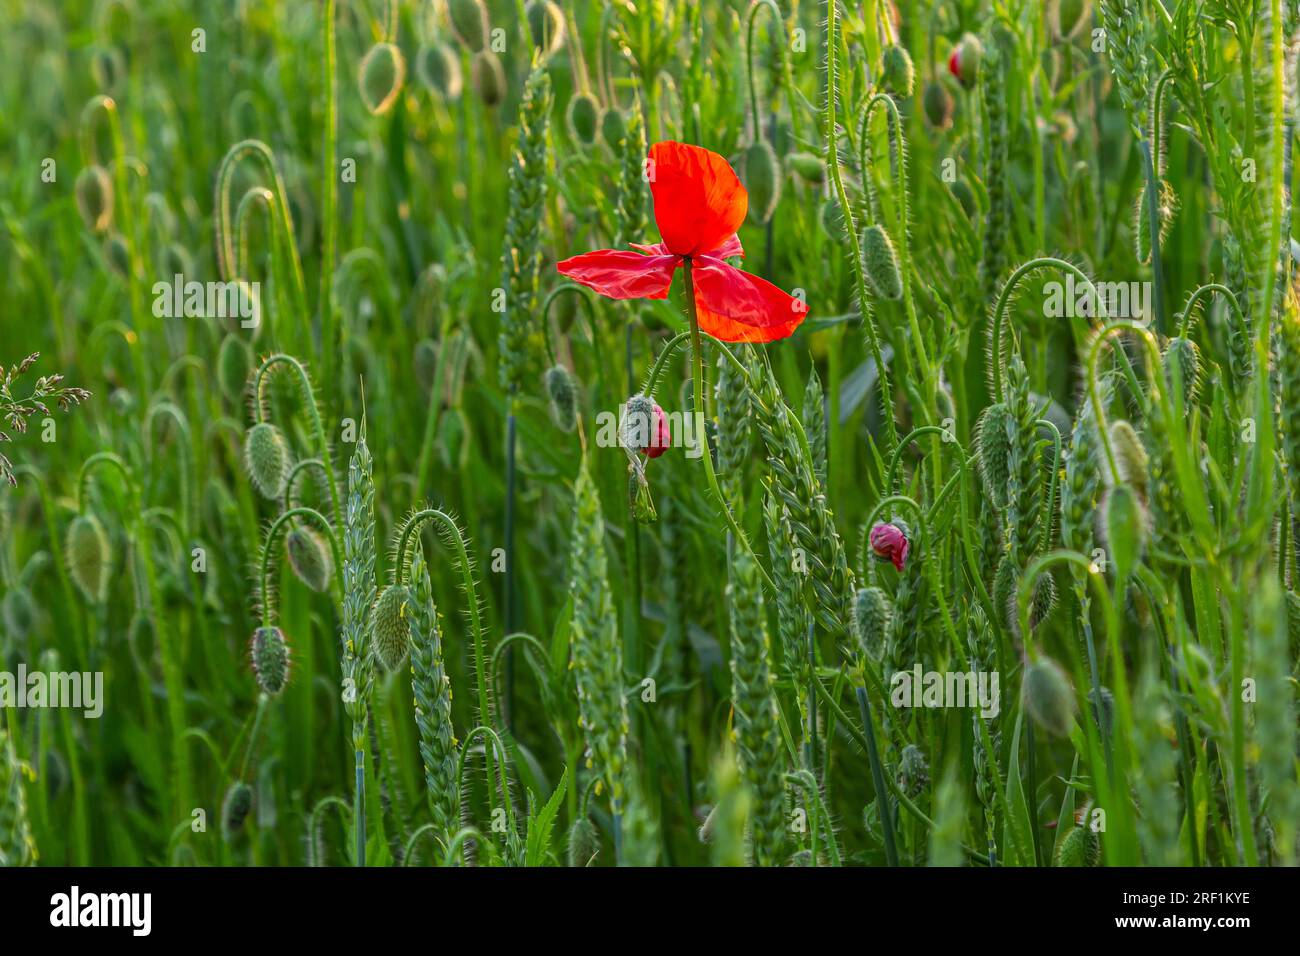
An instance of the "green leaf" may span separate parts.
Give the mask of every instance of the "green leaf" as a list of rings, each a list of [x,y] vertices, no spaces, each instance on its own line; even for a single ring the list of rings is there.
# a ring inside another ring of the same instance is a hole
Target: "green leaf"
[[[569,770],[566,766],[565,771],[550,798],[541,810],[530,814],[528,821],[525,854],[525,866],[542,866],[550,853],[550,842],[556,818],[568,784]]]

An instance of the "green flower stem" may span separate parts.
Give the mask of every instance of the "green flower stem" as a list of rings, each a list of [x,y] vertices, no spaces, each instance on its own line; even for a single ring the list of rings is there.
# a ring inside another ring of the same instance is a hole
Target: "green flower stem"
[[[718,483],[712,460],[712,453],[706,428],[700,428],[701,456],[709,485],[722,511],[724,517],[736,541],[740,542],[753,559],[768,588],[775,592],[776,586],[751,546],[745,533],[734,517]],[[692,347],[694,400],[692,412],[697,421],[703,421],[703,368],[701,336],[694,293],[691,259],[687,256],[684,261],[685,287]]]

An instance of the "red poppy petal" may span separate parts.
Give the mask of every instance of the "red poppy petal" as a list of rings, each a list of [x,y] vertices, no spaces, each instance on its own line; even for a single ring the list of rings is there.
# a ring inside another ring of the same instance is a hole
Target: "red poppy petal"
[[[719,259],[725,259],[734,256],[744,257],[745,253],[738,235],[734,234],[715,249],[701,254]]]
[[[692,271],[698,317],[701,329],[716,338],[728,342],[769,342],[788,337],[807,317],[807,305],[760,277],[738,270],[719,260],[708,258],[695,258]]]
[[[716,249],[735,233],[745,218],[748,206],[747,192],[734,171],[722,156],[701,147],[670,141],[653,144],[649,152],[648,174],[654,203],[655,218],[664,244],[670,252],[680,255],[694,255]]]
[[[557,272],[591,288],[603,296],[615,299],[633,299],[637,298],[660,299],[667,298],[673,275],[680,262],[677,257],[669,255],[648,256],[632,251],[606,249],[579,255],[557,263]]]
[[[629,243],[633,248],[649,255],[672,255],[663,242],[652,244]]]

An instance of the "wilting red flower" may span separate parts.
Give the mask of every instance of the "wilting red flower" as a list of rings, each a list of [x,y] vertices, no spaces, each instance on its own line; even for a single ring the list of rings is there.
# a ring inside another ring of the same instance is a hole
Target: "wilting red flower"
[[[869,542],[873,552],[879,559],[891,561],[897,570],[902,571],[911,546],[905,532],[893,523],[877,523],[872,528],[869,535]]]
[[[655,217],[663,241],[652,245],[632,244],[638,251],[606,249],[578,255],[557,264],[558,272],[612,299],[667,299],[674,272],[689,258],[699,325],[705,333],[726,342],[769,342],[789,336],[807,315],[807,305],[761,278],[729,266],[724,258],[745,255],[736,231],[748,212],[748,193],[724,157],[700,147],[667,141],[654,144],[649,151],[649,174]]]

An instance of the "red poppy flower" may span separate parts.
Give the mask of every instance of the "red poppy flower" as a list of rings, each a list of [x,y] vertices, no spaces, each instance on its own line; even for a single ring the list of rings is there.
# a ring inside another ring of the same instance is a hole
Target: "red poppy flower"
[[[699,325],[705,333],[726,342],[768,342],[788,337],[807,315],[807,305],[761,278],[730,266],[725,258],[745,255],[736,231],[747,213],[749,195],[723,156],[696,146],[666,140],[650,148],[648,169],[655,216],[662,241],[652,245],[632,244],[637,251],[605,249],[576,256],[556,264],[558,272],[612,299],[667,299],[674,272],[689,258]]]
[[[869,535],[869,544],[878,559],[890,561],[898,571],[902,571],[910,549],[910,543],[904,530],[894,523],[877,523],[872,528]]]

